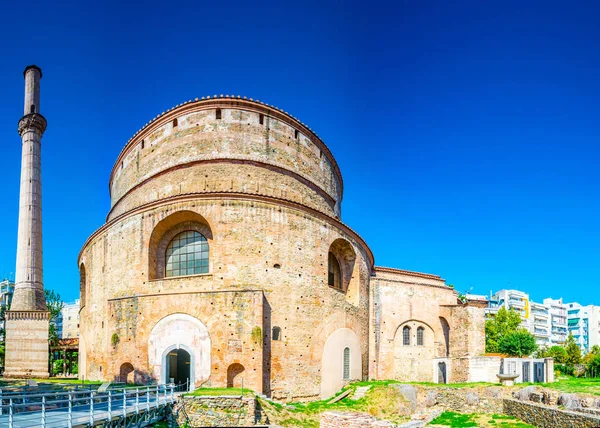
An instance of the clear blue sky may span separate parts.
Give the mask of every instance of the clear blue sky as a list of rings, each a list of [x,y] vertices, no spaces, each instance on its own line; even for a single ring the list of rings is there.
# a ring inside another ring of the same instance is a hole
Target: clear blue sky
[[[280,106],[305,122],[323,138],[338,159],[345,181],[343,220],[361,234],[373,250],[377,264],[439,274],[459,289],[483,293],[509,286],[525,290],[538,300],[547,296],[600,304],[600,204],[598,196],[600,148],[600,6],[597,2],[509,1],[356,2],[239,2],[113,2],[42,4],[8,2],[0,15],[0,146],[2,150],[0,221],[0,277],[14,273],[21,143],[16,128],[23,109],[23,67],[34,62],[43,68],[41,111],[49,124],[43,140],[44,242],[45,284],[70,301],[78,296],[77,254],[87,237],[103,223],[109,207],[108,176],[116,156],[133,133],[157,114],[183,101],[211,94],[240,94]]]

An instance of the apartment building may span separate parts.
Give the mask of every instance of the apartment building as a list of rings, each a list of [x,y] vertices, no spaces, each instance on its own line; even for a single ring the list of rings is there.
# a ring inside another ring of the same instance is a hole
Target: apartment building
[[[4,280],[0,281],[0,307],[6,308],[10,306],[14,292],[14,282],[5,278]],[[4,320],[0,320],[0,328],[4,331]]]
[[[547,347],[551,346],[551,324],[550,309],[546,304],[529,301],[530,313],[530,332],[534,335],[537,345]]]
[[[560,299],[545,298],[542,302],[549,308],[550,320],[550,346],[561,345],[566,341],[568,333],[567,318],[567,305]]]
[[[63,339],[79,337],[79,320],[80,300],[78,299],[73,303],[65,304],[57,320],[57,331],[58,337]]]
[[[584,352],[589,352],[592,346],[596,345],[600,345],[600,307],[593,305],[583,306],[575,302],[567,304],[567,314],[568,332],[572,334],[579,345]]]

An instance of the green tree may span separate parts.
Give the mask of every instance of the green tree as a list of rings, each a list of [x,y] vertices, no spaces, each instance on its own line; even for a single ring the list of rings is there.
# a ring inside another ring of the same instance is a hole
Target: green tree
[[[587,355],[593,355],[593,357],[588,364],[587,370],[588,374],[592,377],[600,377],[600,353],[596,354],[592,354],[591,353]]]
[[[508,310],[504,307],[501,307],[494,318],[487,319],[485,324],[486,352],[496,353],[500,352],[499,347],[499,343],[503,337],[510,333],[518,331],[521,321],[520,315],[512,309]]]
[[[583,363],[585,364],[589,364],[594,360],[596,356],[600,355],[600,346],[596,345],[593,345],[589,352],[583,357]]]
[[[520,329],[520,330],[508,333],[501,338],[498,344],[498,348],[499,352],[516,357],[522,357],[531,355],[537,348],[534,336],[528,331],[524,329]]]
[[[579,346],[575,340],[574,336],[570,333],[564,345],[565,350],[567,355],[566,354],[566,359],[565,364],[572,366],[576,364],[580,364],[582,361],[582,357],[581,350]]]
[[[555,345],[548,349],[546,356],[549,357],[554,358],[555,362],[559,364],[565,364],[567,360],[567,353],[564,347],[557,345]]]
[[[48,311],[50,312],[49,317],[50,322],[49,327],[49,362],[50,376],[55,373],[53,369],[55,365],[53,361],[54,353],[50,351],[50,348],[57,345],[59,340],[57,326],[58,319],[63,308],[64,304],[59,294],[53,290],[45,289],[44,293]]]

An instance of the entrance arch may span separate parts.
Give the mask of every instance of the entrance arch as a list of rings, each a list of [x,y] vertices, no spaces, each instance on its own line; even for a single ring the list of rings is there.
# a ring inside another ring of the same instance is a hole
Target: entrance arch
[[[233,363],[228,367],[227,372],[227,388],[239,387],[243,386],[242,385],[242,376],[240,376],[245,370],[244,366],[238,363]]]
[[[196,389],[210,377],[210,362],[211,342],[207,329],[201,321],[187,314],[178,313],[169,315],[162,319],[155,325],[150,334],[148,350],[150,367],[159,383],[168,383],[171,378],[183,379],[181,383],[185,383],[189,374],[189,381],[190,389]],[[172,367],[178,366],[181,361],[189,362],[189,372],[174,373],[175,377],[171,375]],[[175,356],[179,358],[176,363],[170,360]],[[187,358],[186,354],[189,355],[189,361],[182,358]]]
[[[321,398],[323,399],[331,397],[347,383],[353,380],[362,380],[362,360],[360,340],[354,331],[348,328],[341,328],[336,330],[329,336],[324,345],[321,364]]]
[[[129,383],[134,383],[135,379],[134,378],[134,368],[131,363],[123,363],[120,367],[119,380],[120,382],[128,384]]]
[[[182,348],[170,350],[166,354],[164,363],[166,370],[166,377],[169,383],[174,383],[178,390],[188,390],[190,386],[193,372],[191,365],[191,354],[186,350]]]

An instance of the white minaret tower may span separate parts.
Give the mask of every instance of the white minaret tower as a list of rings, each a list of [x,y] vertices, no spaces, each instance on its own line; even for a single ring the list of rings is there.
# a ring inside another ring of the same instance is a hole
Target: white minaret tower
[[[17,256],[14,296],[10,309],[6,315],[6,340],[5,377],[48,377],[48,340],[49,318],[43,286],[42,245],[42,199],[41,176],[41,139],[46,127],[46,120],[40,113],[40,80],[42,76],[41,69],[35,65],[27,66],[24,72],[25,84],[25,96],[24,115],[19,121],[18,130],[22,140],[22,153]]]

